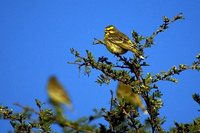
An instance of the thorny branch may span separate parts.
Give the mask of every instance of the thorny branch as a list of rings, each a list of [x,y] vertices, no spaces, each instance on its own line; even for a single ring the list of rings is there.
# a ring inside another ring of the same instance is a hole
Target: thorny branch
[[[145,48],[150,47],[152,47],[150,46],[154,44],[154,41],[153,41],[156,36],[160,33],[165,31],[165,30],[169,28],[169,24],[170,24],[180,19],[184,19],[183,15],[184,14],[180,13],[177,15],[173,17],[175,18],[171,19],[167,18],[169,17],[164,16],[163,19],[164,23],[161,25],[160,26],[157,30],[152,33],[152,35],[146,38],[146,41],[143,47],[143,48],[147,47]]]

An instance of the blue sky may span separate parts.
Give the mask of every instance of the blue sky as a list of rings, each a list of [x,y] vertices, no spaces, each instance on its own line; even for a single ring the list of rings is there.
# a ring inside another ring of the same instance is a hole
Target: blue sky
[[[86,49],[93,51],[94,56],[98,57],[103,55],[113,59],[113,55],[108,52],[104,46],[100,45],[92,46],[93,38],[103,38],[104,28],[108,25],[112,24],[129,36],[131,36],[131,31],[134,30],[145,36],[150,35],[162,22],[162,16],[172,17],[180,12],[184,13],[185,20],[173,23],[167,31],[158,35],[155,39],[155,46],[145,51],[149,57],[147,61],[152,65],[144,70],[155,74],[162,70],[166,71],[174,65],[183,64],[190,64],[196,59],[194,58],[200,51],[200,44],[199,30],[200,18],[198,11],[200,8],[200,2],[197,0],[180,2],[172,0],[165,1],[143,0],[112,0],[108,1],[104,0],[98,1],[87,0],[83,1],[73,0],[63,1],[31,0],[27,1],[19,0],[6,0],[8,1],[0,0],[0,81],[1,85],[0,104],[12,107],[17,110],[21,110],[12,104],[17,102],[23,105],[36,107],[34,100],[36,98],[48,104],[47,99],[46,87],[49,76],[53,75],[57,76],[60,82],[65,86],[71,97],[75,109],[75,113],[66,112],[66,116],[71,119],[76,119],[82,116],[87,116],[93,113],[92,108],[109,107],[110,89],[115,90],[117,83],[113,82],[109,85],[99,86],[95,81],[99,73],[93,70],[90,77],[85,76],[81,73],[80,77],[76,66],[67,64],[67,61],[73,61],[73,57],[68,50],[74,48],[80,51],[84,55]],[[193,71],[187,71],[176,77],[181,81],[177,84],[162,82],[159,83],[160,89],[163,93],[164,106],[161,110],[161,115],[166,116],[167,120],[164,126],[167,129],[172,126],[174,121],[183,122],[190,122],[200,114],[197,112],[198,106],[192,99],[191,95],[196,92],[199,92],[200,84],[199,79],[200,73]],[[0,131],[5,132],[12,128],[8,122],[0,120]]]

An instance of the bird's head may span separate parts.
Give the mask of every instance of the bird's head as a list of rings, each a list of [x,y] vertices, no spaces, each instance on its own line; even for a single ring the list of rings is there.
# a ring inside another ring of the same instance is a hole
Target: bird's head
[[[116,32],[116,30],[115,26],[111,25],[110,25],[106,27],[105,28],[105,34],[114,33]]]
[[[56,83],[57,82],[57,78],[55,76],[51,76],[49,79],[49,82],[52,83]]]

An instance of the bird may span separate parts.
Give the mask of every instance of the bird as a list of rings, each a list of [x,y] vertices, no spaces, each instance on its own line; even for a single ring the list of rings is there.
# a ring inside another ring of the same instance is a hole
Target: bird
[[[47,87],[48,94],[51,102],[55,105],[58,105],[63,104],[67,105],[67,107],[71,109],[72,107],[72,103],[67,92],[66,92],[61,84],[57,79],[55,76],[51,76],[49,79]]]
[[[133,92],[132,93],[132,89],[131,86],[125,84],[119,81],[117,88],[117,98],[120,99],[124,98],[126,102],[130,102],[129,103],[137,108],[139,108],[145,113],[143,114],[148,114],[146,108],[145,108],[139,95]]]
[[[137,49],[137,47],[136,43],[133,43],[129,38],[129,37],[120,31],[114,26],[112,25],[110,25],[106,27],[105,26],[104,43],[104,44],[108,50],[109,51],[114,54],[120,54],[118,55],[124,54],[128,51],[130,51],[134,53],[136,57],[138,57],[142,59],[144,59],[143,55],[142,57],[142,52]]]

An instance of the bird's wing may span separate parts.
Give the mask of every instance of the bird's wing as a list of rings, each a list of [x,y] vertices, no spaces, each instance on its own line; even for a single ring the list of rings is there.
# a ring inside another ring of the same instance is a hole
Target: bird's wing
[[[133,44],[132,41],[128,38],[129,37],[124,34],[120,32],[119,33],[115,34],[117,33],[110,34],[109,40],[113,43],[122,48],[128,50],[133,50],[131,49],[135,48],[134,42]]]

